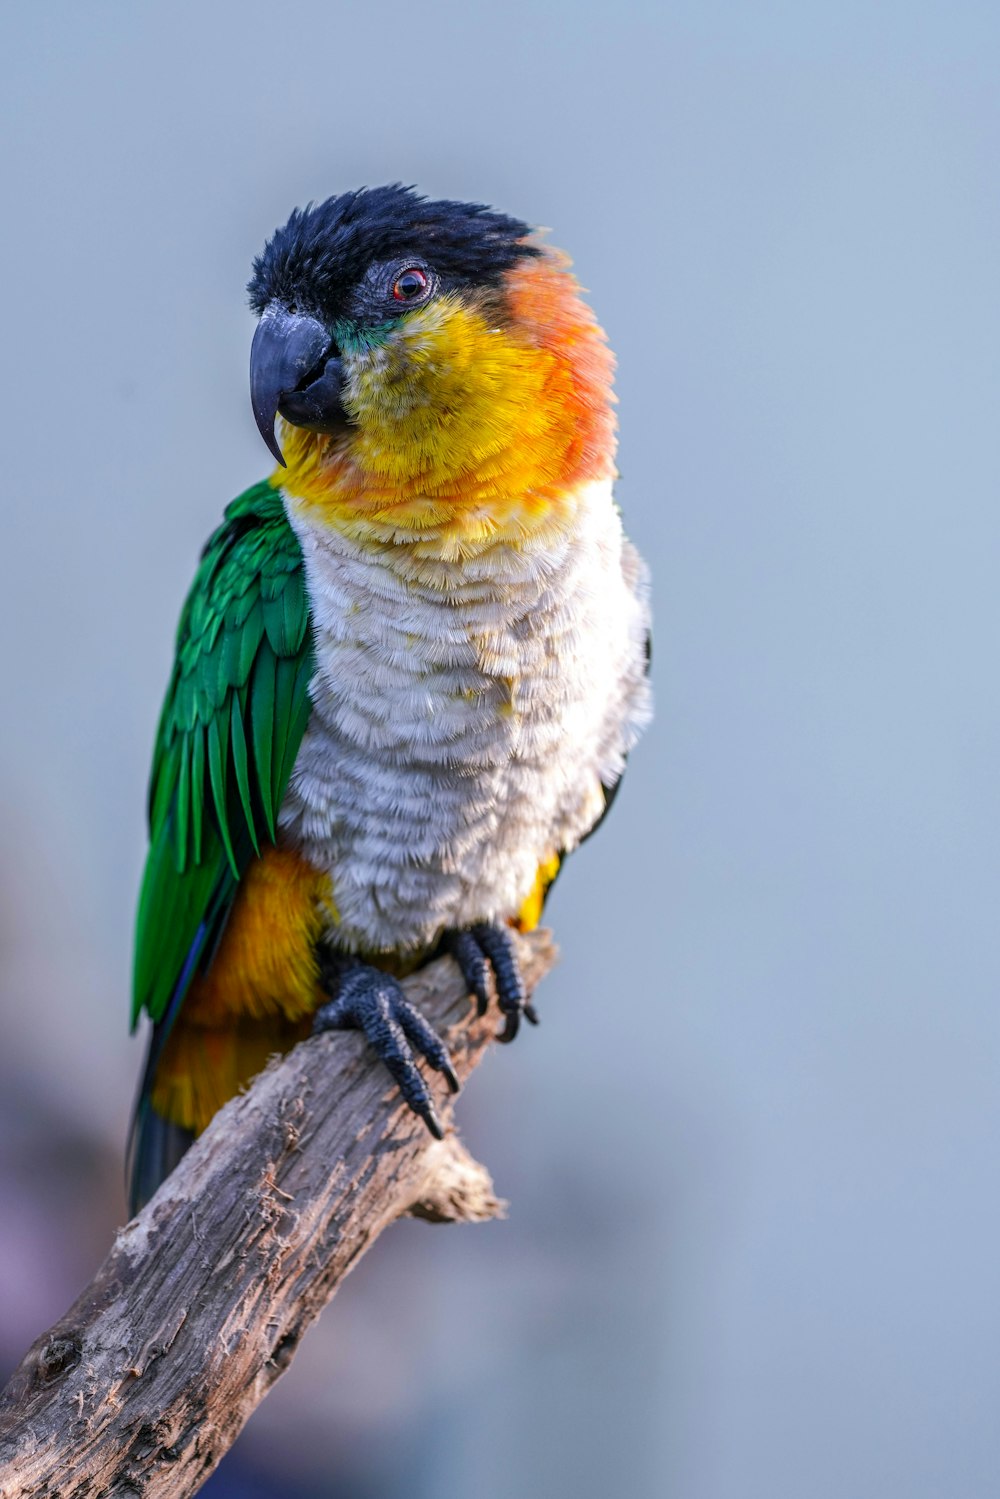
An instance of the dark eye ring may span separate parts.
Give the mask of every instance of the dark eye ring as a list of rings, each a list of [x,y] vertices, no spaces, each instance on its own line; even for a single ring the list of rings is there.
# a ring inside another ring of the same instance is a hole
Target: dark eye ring
[[[430,279],[426,272],[419,267],[409,267],[402,271],[395,281],[392,288],[392,295],[398,301],[405,302],[417,300],[425,294],[430,284]]]

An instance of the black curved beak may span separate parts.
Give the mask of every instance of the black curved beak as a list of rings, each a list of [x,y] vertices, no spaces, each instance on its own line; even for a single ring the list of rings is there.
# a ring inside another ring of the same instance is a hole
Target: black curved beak
[[[268,448],[279,464],[285,467],[285,461],[274,434],[275,419],[280,407],[289,420],[295,421],[294,411],[282,409],[300,388],[310,389],[309,374],[314,373],[321,381],[326,379],[329,364],[336,364],[337,392],[339,397],[339,359],[324,360],[324,356],[331,347],[331,336],[318,320],[308,315],[292,313],[275,301],[264,309],[253,339],[250,361],[250,386],[252,407],[257,426]]]

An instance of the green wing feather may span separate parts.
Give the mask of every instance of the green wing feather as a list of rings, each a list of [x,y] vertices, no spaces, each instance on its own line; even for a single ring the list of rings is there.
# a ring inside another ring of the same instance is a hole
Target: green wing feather
[[[311,631],[301,552],[276,490],[264,482],[245,492],[226,509],[224,521],[208,542],[180,618],[174,665],[156,737],[149,797],[150,844],[137,915],[132,1024],[144,1008],[156,1022],[177,1009],[194,973],[210,959],[225,925],[241,877],[253,855],[276,835],[276,817],[310,713],[308,686],[313,666]]]

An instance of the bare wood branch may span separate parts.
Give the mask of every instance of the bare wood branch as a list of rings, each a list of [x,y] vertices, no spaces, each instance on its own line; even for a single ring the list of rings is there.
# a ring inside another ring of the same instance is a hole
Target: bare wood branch
[[[470,1157],[453,1134],[437,1144],[405,1106],[358,1035],[316,1036],[265,1070],[246,1093],[225,1107],[143,1212],[119,1232],[104,1265],[67,1314],[33,1345],[0,1398],[0,1499],[183,1499],[197,1491],[294,1354],[303,1333],[381,1230],[406,1211],[433,1221],[478,1221],[501,1213],[487,1172]],[[496,1029],[496,1015],[477,1019],[453,962],[444,958],[405,981],[406,990],[446,1040],[462,1082],[481,1059]],[[541,931],[519,941],[529,992],[556,960],[550,934]]]

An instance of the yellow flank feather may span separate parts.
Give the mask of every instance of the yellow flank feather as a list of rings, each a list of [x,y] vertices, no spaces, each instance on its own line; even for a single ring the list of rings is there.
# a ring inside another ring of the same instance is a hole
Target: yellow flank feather
[[[320,990],[316,946],[326,920],[337,919],[330,895],[330,881],[293,850],[273,847],[251,863],[243,877],[227,926],[208,971],[195,977],[163,1052],[152,1093],[153,1108],[174,1122],[200,1132],[215,1112],[259,1071],[272,1053],[286,1050],[309,1032],[309,1018],[324,998]]]
[[[226,929],[208,972],[195,978],[185,1000],[182,1016],[184,1023],[211,1027],[242,1018],[283,1018],[293,1022],[313,1012],[318,1004],[318,971],[315,948],[325,924],[324,917],[335,920],[329,880],[292,849],[270,848],[259,858],[252,861],[242,879]]]
[[[150,1095],[153,1110],[174,1123],[200,1134],[217,1111],[262,1069],[271,1055],[285,1052],[310,1033],[309,1019],[293,1023],[278,1019],[248,1023],[231,1022],[223,1028],[188,1024],[182,1015],[168,1038]]]
[[[559,855],[553,855],[539,865],[531,892],[520,908],[516,924],[521,931],[532,931],[536,929],[540,920],[547,890],[555,878],[560,866]]]

